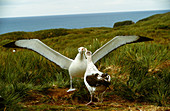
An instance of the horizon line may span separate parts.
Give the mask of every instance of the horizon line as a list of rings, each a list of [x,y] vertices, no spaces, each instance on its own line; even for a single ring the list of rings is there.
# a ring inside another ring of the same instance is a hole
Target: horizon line
[[[101,12],[91,12],[87,13],[89,12],[85,13],[72,13],[68,14],[70,13],[66,14],[54,14],[40,15],[35,15],[21,16],[8,16],[0,17],[1,18],[21,18],[24,17],[22,18],[27,17],[37,17],[50,16],[58,16],[71,15],[75,15],[88,14],[98,14],[102,13],[100,14],[105,13],[113,13],[126,12],[136,12],[149,11],[164,11],[168,10],[166,11],[170,10],[170,9],[152,9],[150,10],[133,10],[123,11],[125,10],[121,11],[115,11]]]

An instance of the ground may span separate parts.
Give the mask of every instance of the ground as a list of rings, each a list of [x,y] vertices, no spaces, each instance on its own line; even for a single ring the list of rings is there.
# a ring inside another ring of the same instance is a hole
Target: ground
[[[67,92],[68,89],[64,89],[55,87],[47,89],[46,89],[42,92],[30,90],[28,95],[22,103],[18,103],[20,104],[25,108],[31,110],[40,110],[44,111],[49,110],[78,110],[76,111],[83,110],[105,110],[118,111],[116,110],[123,111],[170,111],[170,107],[163,107],[152,104],[151,104],[144,102],[129,101],[121,98],[115,95],[110,95],[104,98],[104,99],[103,103],[99,103],[95,102],[95,105],[88,105],[87,107],[86,103],[89,101],[84,101],[73,99],[72,96],[74,92],[68,93]],[[109,90],[108,91],[109,93]]]

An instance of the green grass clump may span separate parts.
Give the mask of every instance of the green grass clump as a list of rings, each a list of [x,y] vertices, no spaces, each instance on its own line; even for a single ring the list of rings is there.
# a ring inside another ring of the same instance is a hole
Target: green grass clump
[[[117,22],[115,23],[113,27],[120,27],[121,26],[134,24],[134,22],[130,20],[125,20],[127,21]]]

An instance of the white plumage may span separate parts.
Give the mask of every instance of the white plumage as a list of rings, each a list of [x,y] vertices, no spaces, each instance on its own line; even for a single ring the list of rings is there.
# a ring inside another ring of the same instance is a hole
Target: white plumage
[[[13,47],[17,48],[18,47],[30,49],[36,52],[53,62],[61,67],[61,68],[66,69],[69,71],[70,79],[70,89],[66,92],[68,92],[76,90],[72,87],[72,78],[75,77],[83,77],[86,69],[86,59],[84,53],[86,49],[83,47],[78,48],[78,53],[74,60],[67,57],[52,49],[42,42],[40,40],[36,39],[30,39],[26,40],[18,40],[5,45],[4,47]]]
[[[52,49],[39,40],[37,39],[30,39],[28,40],[18,40],[14,42],[4,45],[4,47],[11,47],[16,48],[18,47],[30,49],[40,54],[48,59],[53,62],[60,66],[61,68],[69,70],[70,80],[70,88],[67,92],[76,90],[72,88],[72,77],[84,77],[84,74],[86,70],[86,60],[84,54],[85,48],[83,47],[78,48],[78,53],[74,60],[71,59],[67,57]],[[93,53],[92,57],[92,61],[95,63],[110,52],[115,49],[123,45],[128,43],[145,41],[152,40],[150,39],[145,37],[133,36],[117,36],[111,40],[104,45]]]
[[[92,53],[89,51],[88,50],[85,54],[87,59],[87,66],[86,71],[84,77],[84,82],[89,92],[90,92],[91,98],[90,102],[86,104],[88,105],[93,103],[92,100],[94,94],[97,98],[99,102],[100,100],[102,103],[103,99],[103,95],[106,89],[110,84],[110,80],[111,80],[110,76],[106,73],[104,73],[100,72],[94,64],[93,65],[92,58]],[[100,96],[102,97],[99,97]]]
[[[72,78],[75,77],[83,77],[86,69],[87,64],[86,66],[86,59],[84,53],[84,51],[87,49],[83,47],[79,47],[81,48],[78,48],[79,53],[77,55],[70,65],[68,71],[69,69],[70,81],[70,89],[66,92],[74,91],[75,89],[76,88],[72,88]]]

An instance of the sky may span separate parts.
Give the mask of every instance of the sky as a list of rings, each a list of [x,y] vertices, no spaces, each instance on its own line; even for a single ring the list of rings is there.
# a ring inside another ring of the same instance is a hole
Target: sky
[[[76,14],[95,13],[114,12],[132,11],[159,10],[165,10],[170,9],[170,0],[0,0],[0,18],[7,17],[17,17],[34,16],[53,15],[57,15]]]

